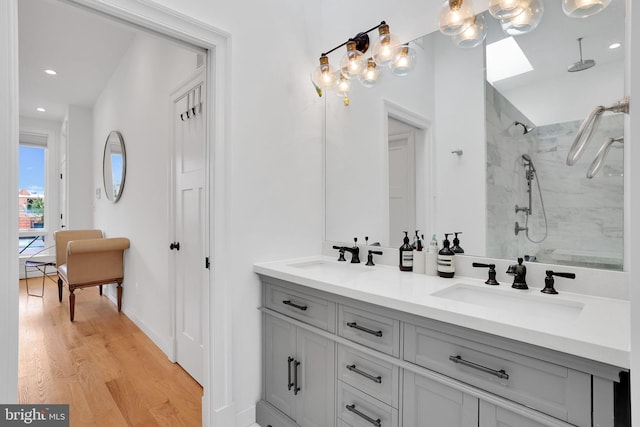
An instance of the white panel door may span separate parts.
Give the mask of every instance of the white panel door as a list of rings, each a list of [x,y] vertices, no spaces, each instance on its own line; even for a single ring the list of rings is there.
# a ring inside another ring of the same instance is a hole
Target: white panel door
[[[197,381],[202,384],[204,372],[204,337],[203,333],[204,319],[204,308],[203,287],[207,281],[207,270],[205,266],[205,224],[206,220],[205,163],[206,154],[205,143],[206,124],[202,99],[205,90],[202,75],[186,86],[179,97],[174,98],[173,109],[174,130],[175,198],[174,232],[175,238],[173,246],[175,257],[176,313],[176,361]]]
[[[406,133],[398,135],[389,136],[388,145],[389,180],[389,228],[390,243],[392,247],[398,247],[402,245],[404,235],[401,231],[408,231],[411,240],[414,233],[416,221],[415,168],[415,139],[413,133]]]

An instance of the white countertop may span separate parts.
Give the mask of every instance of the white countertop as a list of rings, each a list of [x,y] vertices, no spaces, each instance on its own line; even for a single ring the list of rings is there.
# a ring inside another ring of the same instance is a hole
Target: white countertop
[[[540,289],[516,290],[504,283],[499,286],[487,286],[482,280],[460,277],[448,279],[409,272],[401,272],[398,268],[381,265],[369,267],[362,264],[339,263],[332,257],[317,256],[260,263],[254,264],[254,271],[259,274],[299,284],[311,288],[444,322],[570,354],[627,369],[630,367],[630,305],[628,301],[564,292],[557,295],[540,294]],[[487,291],[517,303],[523,301],[530,309],[514,311],[513,307],[486,306],[482,301],[462,301],[433,295],[453,286],[461,286],[468,290]],[[577,315],[568,315],[560,321],[554,319],[565,304],[569,307],[583,306]]]

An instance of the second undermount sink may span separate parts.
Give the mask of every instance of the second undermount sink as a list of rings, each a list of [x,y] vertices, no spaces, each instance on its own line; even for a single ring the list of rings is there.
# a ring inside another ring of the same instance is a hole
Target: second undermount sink
[[[584,307],[584,303],[563,299],[559,299],[552,296],[532,293],[499,289],[492,287],[482,287],[458,283],[432,294],[433,296],[470,304],[493,310],[498,314],[509,315],[511,319],[524,319],[531,322],[548,323],[566,322],[577,318]]]

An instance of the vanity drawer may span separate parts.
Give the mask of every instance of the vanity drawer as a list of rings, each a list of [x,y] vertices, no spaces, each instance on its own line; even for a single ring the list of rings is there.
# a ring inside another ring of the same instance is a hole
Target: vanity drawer
[[[591,425],[591,378],[588,374],[511,351],[487,345],[420,326],[406,324],[404,330],[404,357],[407,361],[435,371],[543,412],[573,424],[581,426]]]
[[[338,420],[338,425],[349,427],[372,427],[372,425],[378,425],[382,427],[398,427],[398,410],[367,395],[343,382],[338,381],[338,394],[337,398],[338,406],[337,414]]]
[[[340,305],[338,309],[338,334],[343,337],[392,356],[399,357],[400,341],[400,322],[392,318],[344,305]]]
[[[335,332],[335,322],[336,304],[321,298],[275,285],[265,284],[265,306],[270,309],[330,332]]]
[[[340,345],[338,348],[338,379],[393,407],[398,408],[399,382],[399,368],[387,362],[381,360],[373,356],[345,346]]]

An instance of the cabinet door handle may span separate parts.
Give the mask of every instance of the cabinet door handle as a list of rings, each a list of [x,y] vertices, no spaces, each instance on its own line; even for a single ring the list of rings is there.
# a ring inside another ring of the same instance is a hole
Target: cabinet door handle
[[[374,335],[378,337],[382,337],[382,331],[379,330],[377,331],[360,326],[355,322],[348,322],[347,325],[349,327]]]
[[[296,308],[302,311],[306,311],[308,308],[308,306],[296,305],[298,304],[293,303],[289,300],[283,300],[282,303],[289,306]]]
[[[357,368],[355,364],[351,365],[346,365],[346,369],[353,372],[358,374],[376,383],[381,384],[382,380],[381,376],[374,376],[363,371]]]
[[[297,395],[298,393],[301,389],[298,384],[298,368],[301,364],[301,362],[297,361],[294,361],[294,387],[293,385],[294,391],[294,395]]]
[[[288,390],[292,390],[291,389],[294,385],[291,378],[291,364],[294,360],[292,357],[288,357],[288,379],[287,384]]]
[[[495,376],[501,379],[508,380],[510,376],[503,370],[495,370],[463,359],[459,356],[449,356],[449,360],[455,363],[458,363],[481,371]]]
[[[373,425],[377,427],[381,427],[381,419],[374,419],[361,412],[355,408],[355,404],[351,404],[353,405],[346,405],[346,409],[351,412],[357,415]]]

